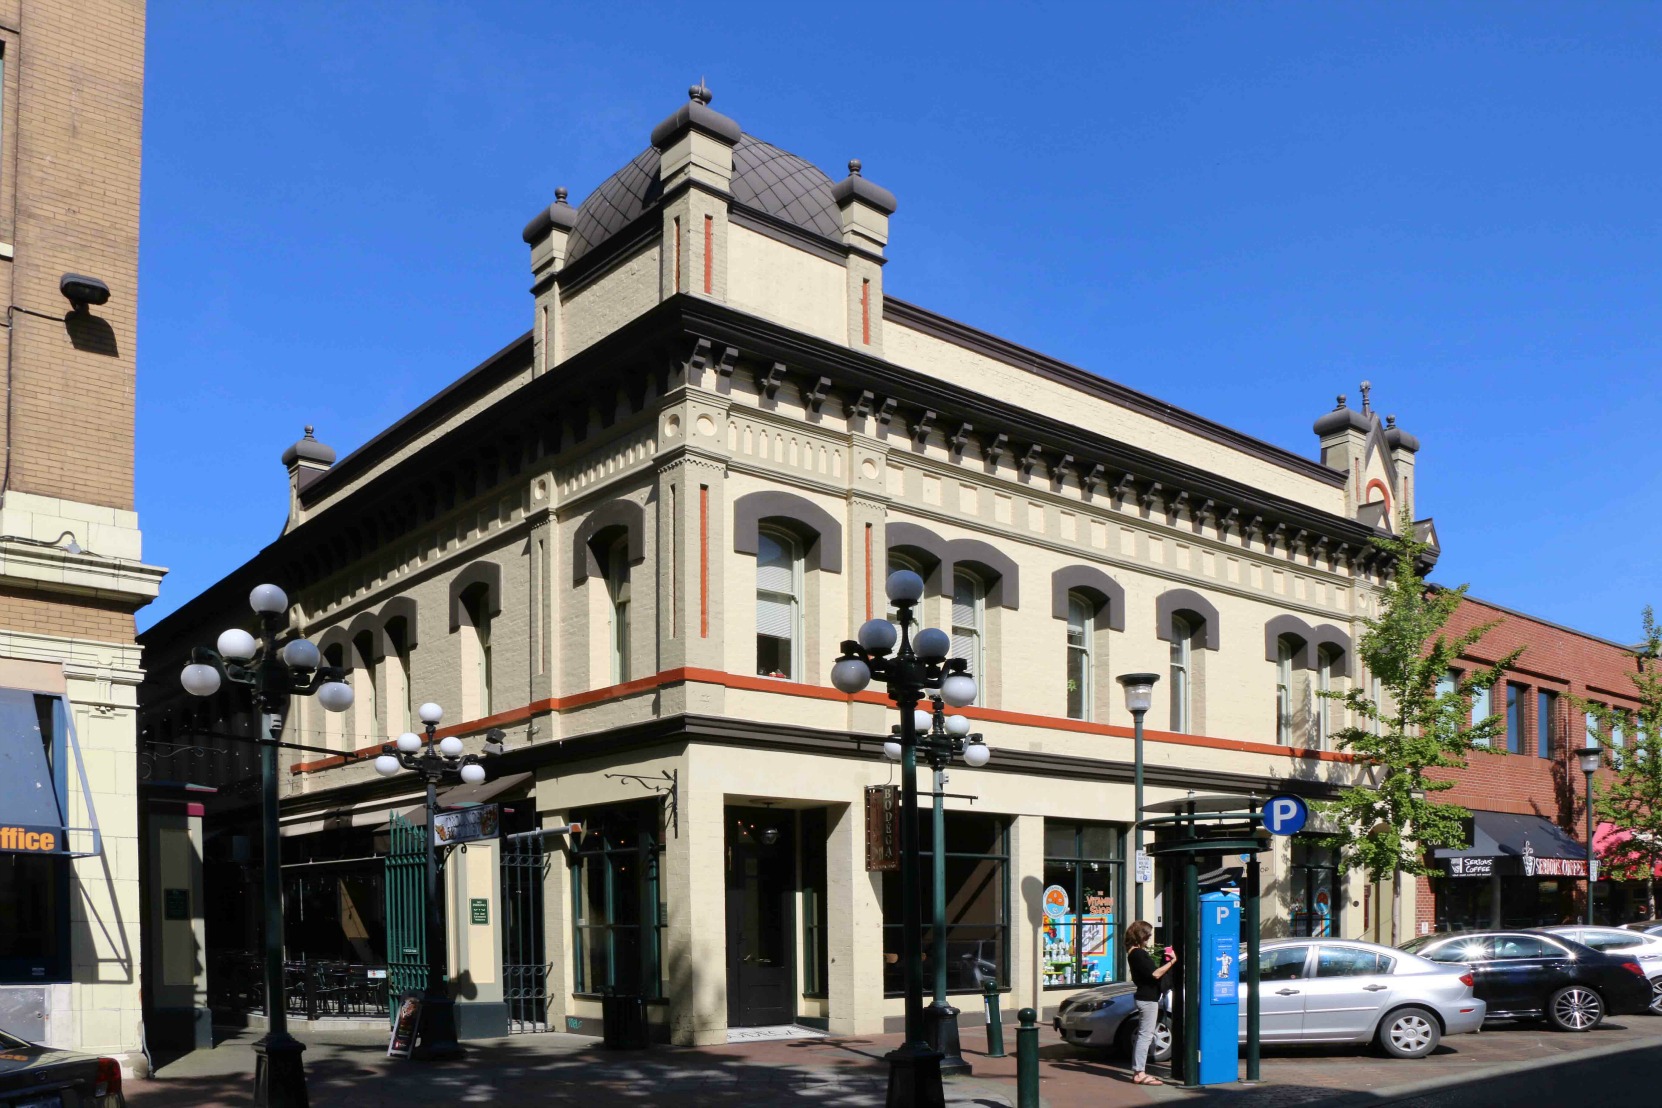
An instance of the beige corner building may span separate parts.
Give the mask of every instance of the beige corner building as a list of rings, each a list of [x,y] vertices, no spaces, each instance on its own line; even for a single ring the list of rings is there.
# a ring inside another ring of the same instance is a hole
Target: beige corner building
[[[445,728],[476,750],[489,727],[508,735],[485,786],[452,791],[449,803],[499,803],[506,837],[451,856],[450,965],[465,1034],[597,1027],[604,991],[643,992],[657,1033],[678,1043],[719,1043],[741,1028],[798,1023],[856,1035],[899,1025],[897,875],[868,871],[865,789],[898,781],[881,748],[896,714],[875,692],[846,697],[827,680],[841,642],[886,609],[884,576],[902,566],[925,576],[924,622],[948,630],[982,688],[968,715],[994,751],[989,766],[952,771],[945,832],[949,986],[975,1019],[984,980],[1006,989],[1005,1006],[1050,1009],[1072,990],[1122,974],[1117,941],[1132,904],[1133,735],[1116,674],[1158,672],[1147,754],[1150,800],[1213,792],[1327,795],[1353,772],[1330,738],[1347,720],[1317,692],[1368,686],[1353,646],[1379,600],[1384,566],[1369,543],[1414,496],[1415,440],[1362,405],[1323,414],[1309,455],[1283,450],[887,293],[893,196],[852,166],[840,180],[743,130],[699,91],[651,132],[650,143],[574,209],[564,193],[525,228],[533,280],[529,331],[341,461],[309,435],[284,455],[293,480],[285,534],[147,634],[146,727],[177,744],[247,724],[235,705],[192,706],[176,687],[185,652],[245,618],[247,590],[263,578],[289,589],[292,626],[352,673],[359,704],[342,718],[301,705],[288,738],[311,747],[285,766],[288,959],[399,982],[405,937],[386,824],[418,803],[413,778],[382,778],[359,759],[410,728],[419,702],[442,702]],[[1268,856],[1267,932],[1359,935],[1380,929],[1377,896],[1308,841],[1291,839]],[[218,1008],[248,1001],[212,975],[252,953],[243,870],[211,867],[253,834],[247,804],[207,813],[208,899],[245,911],[208,924],[208,990]],[[574,821],[582,834],[533,834]]]
[[[0,1],[0,281],[5,288],[3,461],[0,465],[0,1028],[51,1044],[125,1057],[141,1048],[140,937],[145,924],[141,898],[136,775],[136,703],[141,671],[132,613],[155,596],[163,570],[144,563],[133,499],[135,354],[140,160],[145,16],[143,3],[111,0],[92,17],[83,3]]]

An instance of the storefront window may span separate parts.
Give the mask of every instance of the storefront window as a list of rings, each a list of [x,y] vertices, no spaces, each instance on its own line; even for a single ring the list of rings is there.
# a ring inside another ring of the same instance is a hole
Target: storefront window
[[[1044,883],[1040,957],[1044,983],[1048,987],[1091,985],[1120,980],[1117,945],[1120,921],[1117,909],[1122,879],[1124,832],[1110,824],[1045,821]]]
[[[0,851],[0,984],[58,981],[68,980],[69,887],[70,863],[62,854],[44,854]],[[0,743],[8,744],[7,761],[12,777],[0,787],[0,823],[56,831],[60,840],[65,837],[68,713],[63,698],[22,690],[0,689]]]
[[[945,817],[945,879],[947,938],[947,986],[953,992],[979,992],[987,979],[1008,985],[1008,853],[1006,820],[990,815],[948,812]],[[899,957],[902,946],[900,873],[890,872],[883,874],[885,988],[887,995],[900,995],[904,985],[904,969]],[[933,940],[932,826],[928,815],[920,819],[920,885],[924,918],[923,945],[926,981],[932,980],[933,970],[929,963]]]
[[[656,997],[662,996],[661,952],[663,927],[667,914],[659,900],[659,865],[662,853],[658,805],[644,804],[573,812],[571,818],[585,829],[571,853],[573,899],[575,992],[594,994],[610,989]]]
[[[1295,838],[1292,843],[1292,857],[1290,870],[1291,898],[1291,935],[1303,937],[1332,937],[1339,933],[1338,919],[1340,887],[1336,852],[1301,838]]]

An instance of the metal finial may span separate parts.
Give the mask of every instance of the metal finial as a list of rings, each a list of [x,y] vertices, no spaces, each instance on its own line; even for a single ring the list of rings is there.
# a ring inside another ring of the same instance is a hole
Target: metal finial
[[[556,203],[566,203],[568,195],[568,190],[563,187],[557,187],[555,191]]]
[[[1364,380],[1361,384],[1361,389],[1363,400],[1363,405],[1362,409],[1363,413],[1369,413],[1371,409],[1370,405],[1371,381]]]
[[[858,158],[849,160],[848,165],[849,173],[854,176],[860,176],[862,168],[862,163]]]
[[[1386,424],[1387,428],[1395,428],[1396,424],[1396,418],[1394,414],[1388,414],[1386,417]]]
[[[688,94],[690,99],[705,105],[709,104],[713,98],[711,90],[706,86],[702,77],[697,85],[689,87]]]
[[[1341,410],[1346,406],[1347,400],[1346,394],[1337,394],[1336,399],[1335,410]]]
[[[304,430],[304,437],[308,439],[312,439],[314,435],[314,425],[305,425]]]

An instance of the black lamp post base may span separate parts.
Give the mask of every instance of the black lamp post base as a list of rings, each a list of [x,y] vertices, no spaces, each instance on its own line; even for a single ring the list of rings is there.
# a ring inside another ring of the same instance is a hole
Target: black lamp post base
[[[942,1056],[939,1068],[942,1074],[971,1074],[972,1066],[962,1057],[958,1019],[961,1010],[945,1002],[933,1003],[924,1009],[929,1046]]]
[[[890,1066],[886,1108],[944,1108],[944,1093],[941,1077],[941,1054],[930,1049],[926,1043],[905,1043],[886,1056]]]
[[[466,1053],[457,1038],[454,1000],[447,996],[423,995],[417,1041],[411,1055],[413,1059],[427,1061],[441,1061],[459,1059]]]
[[[310,1108],[301,1055],[306,1046],[285,1031],[265,1035],[253,1044],[256,1060],[254,1105],[258,1108]]]

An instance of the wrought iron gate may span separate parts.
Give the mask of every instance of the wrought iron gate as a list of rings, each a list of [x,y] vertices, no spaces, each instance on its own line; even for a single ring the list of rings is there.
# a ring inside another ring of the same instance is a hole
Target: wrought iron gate
[[[426,916],[425,853],[427,828],[415,826],[395,812],[391,818],[385,882],[386,907],[389,1020],[405,992],[421,992],[426,986],[425,938]]]
[[[549,1031],[547,983],[550,968],[544,929],[544,889],[550,863],[539,832],[507,836],[502,843],[501,879],[503,902],[503,984],[511,1034]]]

